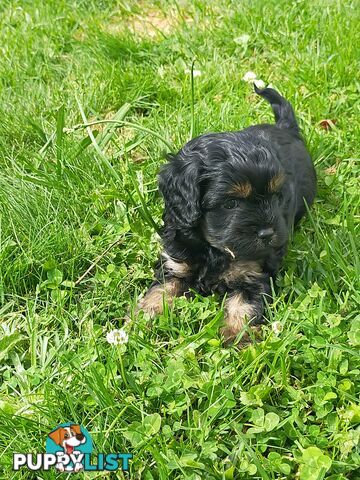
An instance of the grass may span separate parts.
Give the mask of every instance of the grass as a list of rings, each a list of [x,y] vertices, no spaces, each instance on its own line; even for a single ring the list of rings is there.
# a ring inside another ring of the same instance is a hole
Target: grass
[[[0,110],[2,129],[0,140],[0,478],[35,478],[31,471],[12,472],[12,452],[43,452],[47,435],[60,422],[77,421],[88,429],[99,452],[131,452],[130,477],[147,479],[333,479],[360,479],[359,324],[359,159],[359,11],[357,1],[216,1],[148,2],[60,0],[4,0],[0,7]],[[125,327],[129,334],[128,344],[117,347],[106,342],[106,332],[123,327],[126,312],[151,282],[153,265],[159,250],[155,229],[161,224],[162,203],[157,191],[156,174],[166,151],[175,150],[192,137],[204,132],[241,129],[254,123],[273,121],[270,109],[241,78],[249,69],[277,88],[293,103],[317,169],[319,185],[315,204],[295,235],[276,285],[276,301],[268,310],[269,325],[263,330],[263,341],[241,351],[222,348],[218,333],[222,312],[218,298],[177,299],[175,306],[150,324],[141,314]],[[330,118],[336,126],[325,131],[318,122]],[[56,472],[38,472],[36,478],[55,478]],[[191,80],[192,62],[202,75]],[[84,478],[103,478],[88,472]]]

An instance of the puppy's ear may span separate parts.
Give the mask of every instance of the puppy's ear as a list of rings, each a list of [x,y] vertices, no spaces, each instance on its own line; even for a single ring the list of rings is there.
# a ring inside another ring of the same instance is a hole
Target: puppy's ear
[[[198,223],[201,216],[199,175],[201,158],[197,155],[188,155],[179,154],[168,156],[169,162],[161,170],[159,176],[159,188],[164,198],[165,204],[164,220],[166,224],[178,229],[183,229],[194,228]]]

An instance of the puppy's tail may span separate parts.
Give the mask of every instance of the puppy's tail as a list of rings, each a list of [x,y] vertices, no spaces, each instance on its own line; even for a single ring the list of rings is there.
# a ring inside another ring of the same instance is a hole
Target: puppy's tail
[[[290,103],[275,90],[270,88],[259,89],[254,82],[254,88],[256,93],[266,99],[270,103],[275,116],[276,126],[283,129],[288,129],[295,133],[299,134],[299,127],[295,115],[294,111]]]

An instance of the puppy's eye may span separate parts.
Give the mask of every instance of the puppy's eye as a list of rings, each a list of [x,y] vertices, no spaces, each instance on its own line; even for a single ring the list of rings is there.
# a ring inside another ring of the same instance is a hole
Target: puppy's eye
[[[235,208],[238,204],[239,203],[235,200],[234,199],[226,201],[223,205],[223,207],[227,209],[231,209]]]
[[[64,435],[65,440],[66,439],[70,437],[69,436],[66,432]]]

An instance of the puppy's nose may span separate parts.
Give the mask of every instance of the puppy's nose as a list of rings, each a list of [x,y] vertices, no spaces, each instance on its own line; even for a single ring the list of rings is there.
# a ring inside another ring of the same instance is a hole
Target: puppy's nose
[[[76,434],[76,439],[80,441],[84,439],[84,435],[82,433],[80,434]]]
[[[267,239],[273,236],[274,232],[273,228],[269,227],[269,228],[262,229],[258,231],[258,237],[262,239]]]

